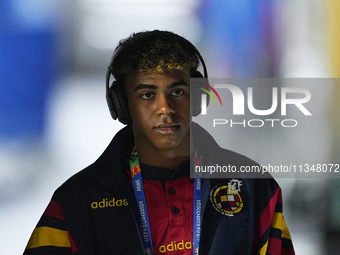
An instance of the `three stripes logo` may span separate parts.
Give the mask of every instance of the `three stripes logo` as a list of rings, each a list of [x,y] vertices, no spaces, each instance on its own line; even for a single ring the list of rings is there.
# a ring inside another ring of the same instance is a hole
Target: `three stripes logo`
[[[211,97],[215,104],[216,106],[217,104],[215,98],[211,92],[209,92],[212,91],[216,95],[219,101],[221,106],[222,106],[222,102],[220,97],[216,90],[214,88],[207,84],[206,83],[198,82],[198,83],[203,85],[207,88],[205,88],[200,87],[198,88],[205,92],[208,93],[206,94],[202,94],[201,97],[201,113],[202,115],[206,115],[207,113],[207,95],[208,94]],[[207,90],[210,89],[210,90],[211,91]]]

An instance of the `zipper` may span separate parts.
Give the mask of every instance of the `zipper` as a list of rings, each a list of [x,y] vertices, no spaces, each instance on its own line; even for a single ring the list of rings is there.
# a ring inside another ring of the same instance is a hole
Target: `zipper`
[[[143,251],[143,255],[145,255],[142,239],[140,233],[138,224],[136,219],[134,215],[131,207],[129,201],[128,203],[128,207],[129,209],[135,224],[137,231],[140,243]],[[120,193],[125,200],[126,198],[126,201],[128,201],[124,194],[120,192]]]

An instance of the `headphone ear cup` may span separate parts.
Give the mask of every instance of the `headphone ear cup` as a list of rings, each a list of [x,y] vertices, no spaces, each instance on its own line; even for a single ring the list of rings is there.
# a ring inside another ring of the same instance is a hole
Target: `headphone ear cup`
[[[114,84],[114,81],[111,86],[107,88],[106,93],[106,99],[107,103],[111,116],[113,119],[117,119],[117,113],[115,107],[114,101],[115,101],[117,97],[115,92],[113,88]]]
[[[192,101],[193,99],[192,108],[192,114],[194,117],[198,116],[201,112],[201,95],[202,89],[201,91],[198,87],[196,88],[197,85],[192,82],[191,86],[195,86],[195,88],[191,88],[192,94],[193,92]],[[198,71],[196,71],[191,74],[191,78],[203,78],[203,75]]]
[[[109,89],[109,93],[107,93],[107,101],[108,105],[111,115],[114,119],[118,119],[121,123],[125,124],[129,124],[133,121],[131,121],[131,117],[129,111],[126,93],[122,85],[120,84],[116,81],[114,81],[110,87]]]

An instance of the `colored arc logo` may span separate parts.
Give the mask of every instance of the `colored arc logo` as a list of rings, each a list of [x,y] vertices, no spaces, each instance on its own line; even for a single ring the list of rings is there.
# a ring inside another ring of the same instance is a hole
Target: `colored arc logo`
[[[199,83],[204,85],[208,88],[215,93],[218,98],[221,105],[222,107],[222,102],[220,97],[216,90],[214,88],[207,84],[200,82]],[[213,100],[215,104],[216,105],[217,105],[216,101],[214,97],[211,92],[210,92],[206,89],[202,88],[198,88],[204,91],[208,94],[210,95],[210,96]]]

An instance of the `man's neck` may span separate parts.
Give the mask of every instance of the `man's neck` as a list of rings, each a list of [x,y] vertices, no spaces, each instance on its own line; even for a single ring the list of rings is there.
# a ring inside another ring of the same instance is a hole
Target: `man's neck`
[[[150,165],[152,166],[166,168],[175,171],[179,169],[182,165],[190,160],[190,150],[188,149],[184,150],[160,150],[156,148],[148,148],[148,146],[142,146],[137,144],[139,143],[136,143],[136,147],[140,162],[144,164]]]

